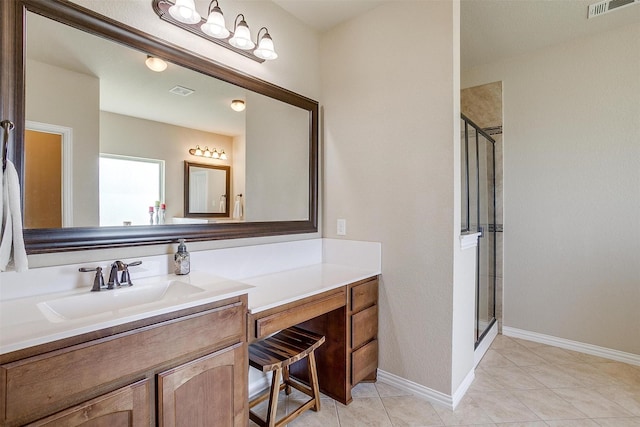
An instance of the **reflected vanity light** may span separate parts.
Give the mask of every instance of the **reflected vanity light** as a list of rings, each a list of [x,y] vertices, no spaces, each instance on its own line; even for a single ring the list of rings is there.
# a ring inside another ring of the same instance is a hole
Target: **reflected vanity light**
[[[163,60],[159,58],[148,55],[147,54],[147,58],[145,61],[146,66],[151,70],[157,72],[161,72],[165,70],[167,68],[168,64]]]
[[[275,51],[273,40],[266,27],[261,27],[257,34],[256,42],[252,41],[250,29],[242,12],[236,16],[232,33],[226,28],[225,19],[217,0],[212,0],[209,5],[207,18],[203,19],[196,10],[194,0],[175,0],[175,4],[169,0],[153,0],[153,9],[161,19],[224,47],[258,62],[277,59],[278,55]]]
[[[245,109],[245,102],[242,100],[236,99],[231,102],[231,107],[234,111],[239,112],[244,111]]]
[[[196,147],[188,150],[191,155],[202,157],[222,160],[226,160],[228,158],[223,148],[219,153],[215,147],[212,151],[206,146],[203,151],[198,144]]]

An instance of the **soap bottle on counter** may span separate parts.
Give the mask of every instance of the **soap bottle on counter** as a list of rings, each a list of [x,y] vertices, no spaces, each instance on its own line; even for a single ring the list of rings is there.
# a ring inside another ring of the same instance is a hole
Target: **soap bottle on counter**
[[[184,239],[180,239],[178,249],[174,256],[174,273],[177,275],[185,275],[189,274],[190,270],[190,257],[189,253],[186,248],[185,241]]]

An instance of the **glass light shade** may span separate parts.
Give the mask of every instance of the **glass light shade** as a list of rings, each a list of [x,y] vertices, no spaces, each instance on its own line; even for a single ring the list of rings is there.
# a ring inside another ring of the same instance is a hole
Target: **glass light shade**
[[[163,60],[162,59],[150,56],[147,56],[147,58],[145,61],[146,66],[151,70],[156,72],[160,72],[164,71],[167,67],[167,63]]]
[[[235,32],[233,36],[229,41],[230,44],[235,47],[244,50],[249,50],[254,48],[255,44],[251,41],[251,37],[249,28],[244,18],[236,27]]]
[[[175,4],[169,8],[169,14],[175,19],[180,22],[190,24],[194,24],[200,22],[201,18],[195,8],[194,0],[176,0]]]
[[[235,111],[240,112],[245,110],[245,102],[242,100],[233,100],[231,103],[231,108]]]
[[[224,150],[222,150],[222,152],[220,154],[220,159],[223,160],[227,160],[227,156]]]
[[[214,148],[212,155],[212,158],[217,159],[221,158],[220,157],[219,153],[218,153],[217,149]]]
[[[220,8],[216,6],[214,7],[209,16],[206,23],[201,26],[201,30],[206,34],[212,37],[217,38],[223,39],[228,37],[230,33],[226,27],[225,20]]]
[[[278,56],[274,49],[273,41],[271,37],[267,31],[260,39],[258,44],[258,48],[254,52],[254,54],[261,59],[270,60],[276,59]]]
[[[212,155],[211,151],[207,148],[209,147],[205,147],[205,150],[203,156],[206,157],[211,157]]]
[[[203,153],[199,146],[196,146],[195,153],[193,153],[197,156],[202,156],[203,154]]]

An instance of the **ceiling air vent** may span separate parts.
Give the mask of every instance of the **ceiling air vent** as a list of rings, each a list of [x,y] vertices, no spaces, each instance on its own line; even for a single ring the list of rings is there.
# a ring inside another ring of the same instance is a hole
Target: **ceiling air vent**
[[[588,18],[592,18],[612,11],[627,6],[631,5],[635,3],[640,5],[640,0],[605,0],[589,5],[588,10]]]
[[[168,91],[170,92],[177,95],[184,96],[188,96],[195,92],[194,91],[194,90],[181,86],[178,85]]]

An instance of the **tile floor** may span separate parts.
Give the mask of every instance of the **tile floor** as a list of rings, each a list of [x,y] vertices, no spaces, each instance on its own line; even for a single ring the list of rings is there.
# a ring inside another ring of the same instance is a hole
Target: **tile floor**
[[[498,335],[476,370],[473,384],[454,412],[381,382],[374,384],[359,384],[353,391],[353,402],[347,407],[328,398],[323,398],[321,412],[308,411],[288,425],[292,427],[425,426],[577,427],[615,427],[640,426],[640,366],[630,365],[545,345]],[[279,404],[279,418],[305,395],[295,393],[288,397],[281,393],[282,399]]]

